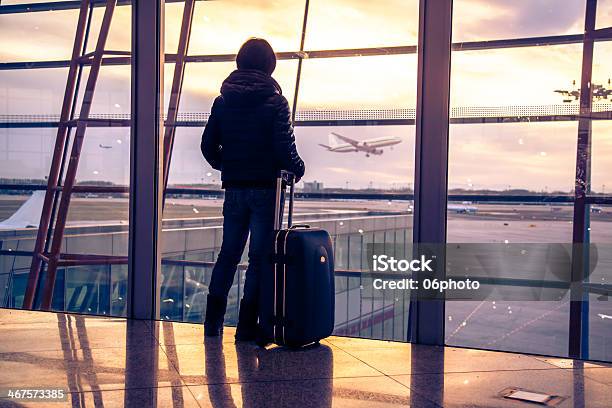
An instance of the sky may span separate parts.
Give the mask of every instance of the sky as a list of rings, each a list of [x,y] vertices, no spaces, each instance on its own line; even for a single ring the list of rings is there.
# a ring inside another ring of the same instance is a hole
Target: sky
[[[502,189],[525,188],[537,191],[570,191],[573,185],[577,123],[572,122],[452,125],[450,131],[449,187]],[[562,99],[554,89],[572,89],[572,81],[580,81],[581,45],[572,45],[458,52],[452,54],[451,107],[458,107],[561,104]],[[366,127],[299,127],[295,130],[299,152],[307,163],[306,181],[318,180],[331,187],[392,188],[412,186],[414,167],[414,126],[375,126]],[[415,108],[417,55],[384,56],[304,60],[297,109]],[[299,49],[304,3],[291,0],[227,0],[197,3],[189,51],[190,55],[235,53],[242,42],[253,35],[267,38],[277,51],[294,51]],[[418,30],[418,1],[311,0],[305,44],[306,50],[416,45]],[[453,42],[581,33],[586,0],[454,0]],[[77,10],[0,16],[0,62],[67,59],[71,51]],[[67,69],[0,71],[0,114],[60,114]],[[42,178],[47,174],[55,131],[51,129],[0,129],[0,177]],[[129,182],[129,129],[88,129],[77,179]],[[235,68],[232,62],[187,64],[180,112],[208,112],[223,79]],[[219,175],[204,163],[198,148],[202,129],[184,128],[178,130],[170,183],[218,182]],[[128,113],[130,104],[130,66],[104,66],[94,100],[93,113]],[[326,143],[330,130],[357,139],[385,136],[398,136],[403,142],[379,156],[367,158],[361,153],[339,154],[325,151],[317,144]],[[593,190],[612,189],[612,121],[593,123]],[[127,50],[130,45],[130,8],[118,7],[113,20],[107,50]],[[166,6],[165,46],[168,53],[176,52],[183,3],[173,3]],[[612,74],[612,43],[598,43],[595,48],[594,83],[605,83]],[[280,61],[274,74],[290,103],[294,98],[297,61]],[[599,0],[597,27],[612,25],[612,0]],[[92,33],[96,33],[101,20],[102,9],[95,9]],[[173,65],[166,64],[166,90],[171,86]]]

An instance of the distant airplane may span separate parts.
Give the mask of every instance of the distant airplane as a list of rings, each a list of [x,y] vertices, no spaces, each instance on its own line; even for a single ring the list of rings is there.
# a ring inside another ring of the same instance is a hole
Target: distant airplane
[[[608,88],[605,88],[603,85],[593,84],[593,88],[592,92],[593,98],[597,101],[603,100],[607,100],[608,96],[612,95],[611,81],[612,80],[608,79]],[[570,103],[573,101],[578,101],[580,98],[580,90],[576,88],[576,82],[575,80],[572,82],[573,86],[573,90],[555,90],[554,92],[558,93],[564,96],[566,98],[562,101],[566,103]]]
[[[402,142],[401,138],[395,137],[383,137],[370,139],[359,141],[339,134],[332,131],[328,136],[330,145],[318,144],[331,152],[343,153],[356,152],[365,152],[367,158],[371,155],[383,155],[383,147],[393,146]],[[339,140],[344,143],[338,143]]]
[[[448,204],[447,207],[447,211],[456,212],[454,213],[461,214],[465,214],[476,213],[478,209],[474,206],[470,206],[473,203],[465,201],[467,202],[462,202],[462,204]]]
[[[599,313],[598,316],[603,319],[611,319],[612,321],[612,316],[601,313]]]
[[[108,145],[99,144],[99,147],[103,149],[110,149],[114,146]]]

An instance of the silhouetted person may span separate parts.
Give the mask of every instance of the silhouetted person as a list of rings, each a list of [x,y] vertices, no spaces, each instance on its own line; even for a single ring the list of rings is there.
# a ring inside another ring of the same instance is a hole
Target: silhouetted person
[[[226,78],[221,87],[221,95],[215,99],[202,139],[201,148],[204,157],[213,168],[221,171],[222,186],[225,190],[225,198],[223,206],[223,243],[211,276],[204,327],[206,336],[219,336],[222,331],[228,293],[233,282],[236,269],[250,233],[249,261],[240,308],[236,340],[255,340],[257,324],[258,277],[266,259],[267,248],[271,246],[271,239],[274,217],[276,177],[281,169],[293,172],[299,180],[304,174],[305,166],[297,151],[288,103],[276,81],[271,77],[276,65],[276,57],[269,43],[263,39],[251,38],[241,46],[236,59],[238,69],[234,71]]]

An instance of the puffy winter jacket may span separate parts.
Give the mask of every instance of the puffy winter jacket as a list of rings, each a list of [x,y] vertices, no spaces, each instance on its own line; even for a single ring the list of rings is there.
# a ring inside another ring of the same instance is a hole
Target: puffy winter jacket
[[[305,169],[304,163],[297,152],[288,102],[281,92],[281,88],[271,76],[256,70],[236,70],[223,82],[220,95],[214,101],[209,118],[202,137],[201,148],[204,157],[213,168],[221,171],[223,187],[273,187],[279,170],[287,170],[293,172],[299,179],[303,176]]]

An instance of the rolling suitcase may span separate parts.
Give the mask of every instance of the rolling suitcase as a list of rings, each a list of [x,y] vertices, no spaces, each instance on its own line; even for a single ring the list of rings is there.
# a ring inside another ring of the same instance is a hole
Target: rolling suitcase
[[[259,307],[259,329],[258,344],[263,345],[273,342],[281,346],[300,347],[318,342],[332,333],[334,326],[334,268],[332,242],[327,231],[305,225],[292,225],[294,189],[294,176],[290,173],[282,172],[277,180],[275,218],[274,232],[269,264],[262,271],[260,282]],[[287,184],[290,188],[289,196],[288,229],[282,229],[284,195]]]

